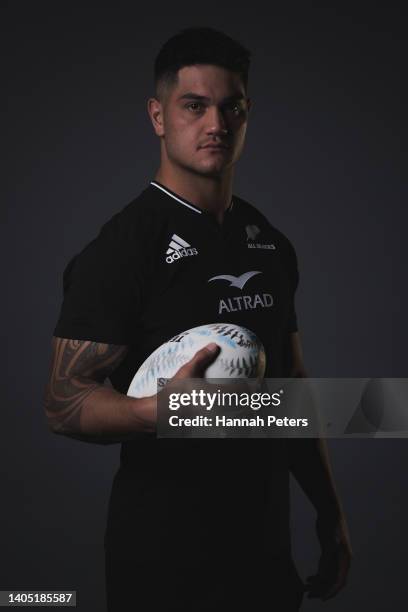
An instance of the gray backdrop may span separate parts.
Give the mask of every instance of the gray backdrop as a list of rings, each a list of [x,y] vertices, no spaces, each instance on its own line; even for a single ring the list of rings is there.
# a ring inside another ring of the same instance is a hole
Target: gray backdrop
[[[146,113],[146,99],[152,91],[152,61],[162,42],[181,28],[194,24],[218,27],[239,39],[254,52],[249,91],[253,101],[246,150],[236,170],[235,192],[254,203],[293,241],[298,254],[301,280],[296,300],[307,368],[313,377],[407,377],[406,184],[403,179],[402,122],[406,107],[405,43],[401,17],[392,8],[373,14],[349,12],[344,9],[264,9],[261,5],[170,3],[137,8],[135,3],[78,4],[13,2],[6,20],[6,90],[9,108],[5,134],[7,168],[2,210],[3,316],[6,346],[3,356],[2,476],[0,589],[77,589],[80,610],[104,611],[103,535],[111,481],[118,465],[119,445],[100,447],[49,434],[41,404],[48,373],[51,337],[62,299],[62,273],[67,261],[97,234],[101,225],[136,196],[153,176],[158,162],[158,145]],[[329,444],[335,475],[348,517],[355,556],[347,589],[329,602],[307,601],[302,609],[332,611],[402,609],[406,588],[407,494],[406,489],[407,441],[395,440],[331,440]],[[318,553],[312,507],[293,483],[293,552],[303,579],[315,571]]]

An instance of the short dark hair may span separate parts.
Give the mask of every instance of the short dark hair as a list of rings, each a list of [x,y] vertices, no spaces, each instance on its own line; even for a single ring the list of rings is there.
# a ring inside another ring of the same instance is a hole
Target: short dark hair
[[[155,60],[154,67],[154,80],[156,95],[160,98],[164,88],[176,84],[178,71],[183,67],[200,64],[207,64],[219,66],[239,74],[242,80],[246,92],[247,91],[250,60],[251,53],[240,43],[221,32],[211,28],[203,27],[192,27],[183,30],[169,39],[161,48]]]

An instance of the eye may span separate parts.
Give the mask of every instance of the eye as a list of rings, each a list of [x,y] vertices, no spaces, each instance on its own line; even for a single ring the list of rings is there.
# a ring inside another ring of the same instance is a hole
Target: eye
[[[199,112],[203,109],[203,105],[201,103],[197,102],[191,102],[186,105],[186,108],[192,112],[195,113]]]
[[[227,110],[231,112],[234,116],[239,116],[243,111],[244,110],[241,103],[237,102],[233,102],[235,103],[232,103],[227,106]]]

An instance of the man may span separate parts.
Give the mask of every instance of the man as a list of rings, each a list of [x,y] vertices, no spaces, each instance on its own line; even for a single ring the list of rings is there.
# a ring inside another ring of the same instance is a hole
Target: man
[[[134,374],[146,357],[164,341],[191,327],[216,321],[239,324],[253,330],[264,343],[267,357],[266,377],[305,376],[293,298],[298,280],[296,256],[291,244],[256,208],[232,194],[233,172],[244,145],[250,102],[247,93],[249,52],[230,37],[208,28],[191,28],[168,40],[155,61],[155,97],[148,100],[148,113],[160,142],[161,162],[155,178],[142,194],[104,225],[98,237],[70,262],[64,273],[64,301],[53,339],[52,372],[46,398],[46,412],[53,432],[96,443],[122,442],[121,465],[113,483],[105,539],[107,597],[109,611],[146,610],[299,610],[304,590],[323,599],[333,596],[345,583],[351,555],[345,519],[335,491],[324,444],[321,440],[251,439],[205,440],[159,440],[155,438],[156,398],[133,399],[124,395]],[[290,552],[289,513],[289,471],[293,473],[317,510],[317,528],[322,550],[318,573],[304,586],[295,569]],[[177,372],[177,378],[199,377],[217,356],[219,348],[210,344]],[[237,284],[213,277],[226,275],[244,279]],[[102,384],[109,377],[113,389]],[[244,274],[257,271],[245,281]]]

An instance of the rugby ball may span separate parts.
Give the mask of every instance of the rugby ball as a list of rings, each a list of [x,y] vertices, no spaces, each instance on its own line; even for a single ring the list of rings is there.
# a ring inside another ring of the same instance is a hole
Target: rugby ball
[[[225,323],[214,323],[196,327],[183,332],[175,336],[155,350],[138,369],[129,387],[127,395],[138,398],[155,395],[160,387],[164,386],[168,379],[172,378],[181,367],[193,357],[196,352],[213,341],[221,348],[217,357],[205,371],[204,380],[234,378],[254,378],[258,380],[262,379],[265,371],[265,353],[263,345],[254,333],[247,329],[236,325]]]

